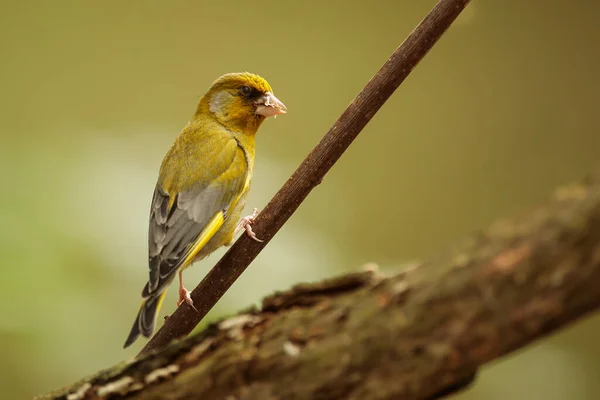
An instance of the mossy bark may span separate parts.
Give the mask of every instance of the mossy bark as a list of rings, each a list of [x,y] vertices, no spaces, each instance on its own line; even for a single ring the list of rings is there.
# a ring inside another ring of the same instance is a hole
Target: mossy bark
[[[250,310],[210,326],[200,334],[172,344],[161,351],[148,354],[129,364],[120,365],[46,397],[72,400],[105,398],[158,399],[433,399],[465,387],[474,379],[477,369],[487,362],[524,346],[582,316],[600,306],[600,173],[582,183],[559,190],[548,204],[511,220],[498,222],[486,231],[474,235],[455,248],[429,260],[412,264],[395,274],[385,276],[375,271],[364,271],[317,283],[298,285],[288,291],[274,294],[264,300],[261,310]]]

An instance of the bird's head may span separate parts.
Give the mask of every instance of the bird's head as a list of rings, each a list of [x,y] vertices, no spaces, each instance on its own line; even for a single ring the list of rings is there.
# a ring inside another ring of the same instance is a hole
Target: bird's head
[[[247,134],[254,135],[262,122],[268,117],[285,113],[287,109],[283,103],[274,96],[273,91],[267,81],[258,75],[245,72],[243,73],[232,73],[224,75],[217,79],[200,101],[198,108],[197,115],[203,115],[207,114],[214,118],[228,129]]]

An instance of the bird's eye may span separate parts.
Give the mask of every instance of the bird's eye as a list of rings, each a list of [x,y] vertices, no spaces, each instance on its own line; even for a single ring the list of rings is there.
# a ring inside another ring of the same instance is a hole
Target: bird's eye
[[[252,93],[252,88],[248,86],[242,86],[239,90],[242,95],[246,97],[249,97]]]

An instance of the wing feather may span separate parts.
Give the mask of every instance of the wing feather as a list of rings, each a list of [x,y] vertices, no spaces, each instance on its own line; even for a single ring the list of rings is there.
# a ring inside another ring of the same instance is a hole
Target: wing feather
[[[220,163],[224,166],[215,172],[213,177],[209,177],[208,184],[198,185],[179,191],[176,199],[158,183],[155,190],[151,208],[149,230],[149,281],[143,292],[143,296],[147,297],[169,284],[179,269],[190,264],[201,249],[219,229],[227,217],[227,212],[242,194],[248,177],[248,166],[244,150],[235,142],[228,148],[231,154],[218,154],[218,160],[232,160],[228,163]]]

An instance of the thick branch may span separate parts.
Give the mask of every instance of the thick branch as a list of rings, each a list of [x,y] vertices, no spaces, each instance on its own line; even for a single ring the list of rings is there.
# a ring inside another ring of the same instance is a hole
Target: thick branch
[[[385,277],[373,272],[362,272],[314,284],[303,284],[265,299],[261,311],[249,311],[211,326],[200,334],[169,346],[165,349],[73,386],[71,400],[124,395],[132,399],[361,399],[434,399],[468,385],[481,365],[523,346],[600,307],[600,177],[600,172],[584,182],[558,191],[550,203],[518,218],[497,223],[485,232],[475,235],[456,248],[427,261],[413,264],[395,275]]]
[[[198,312],[185,304],[176,310],[142,350],[142,353],[164,347],[173,339],[183,337],[190,333],[193,329],[217,302],[295,211],[312,190],[319,184],[327,173],[375,114],[427,53],[471,0],[439,0],[437,4],[367,84],[289,179],[259,215],[253,227],[257,235],[265,241],[261,243],[248,239],[245,234],[236,242],[193,291],[191,295]]]

